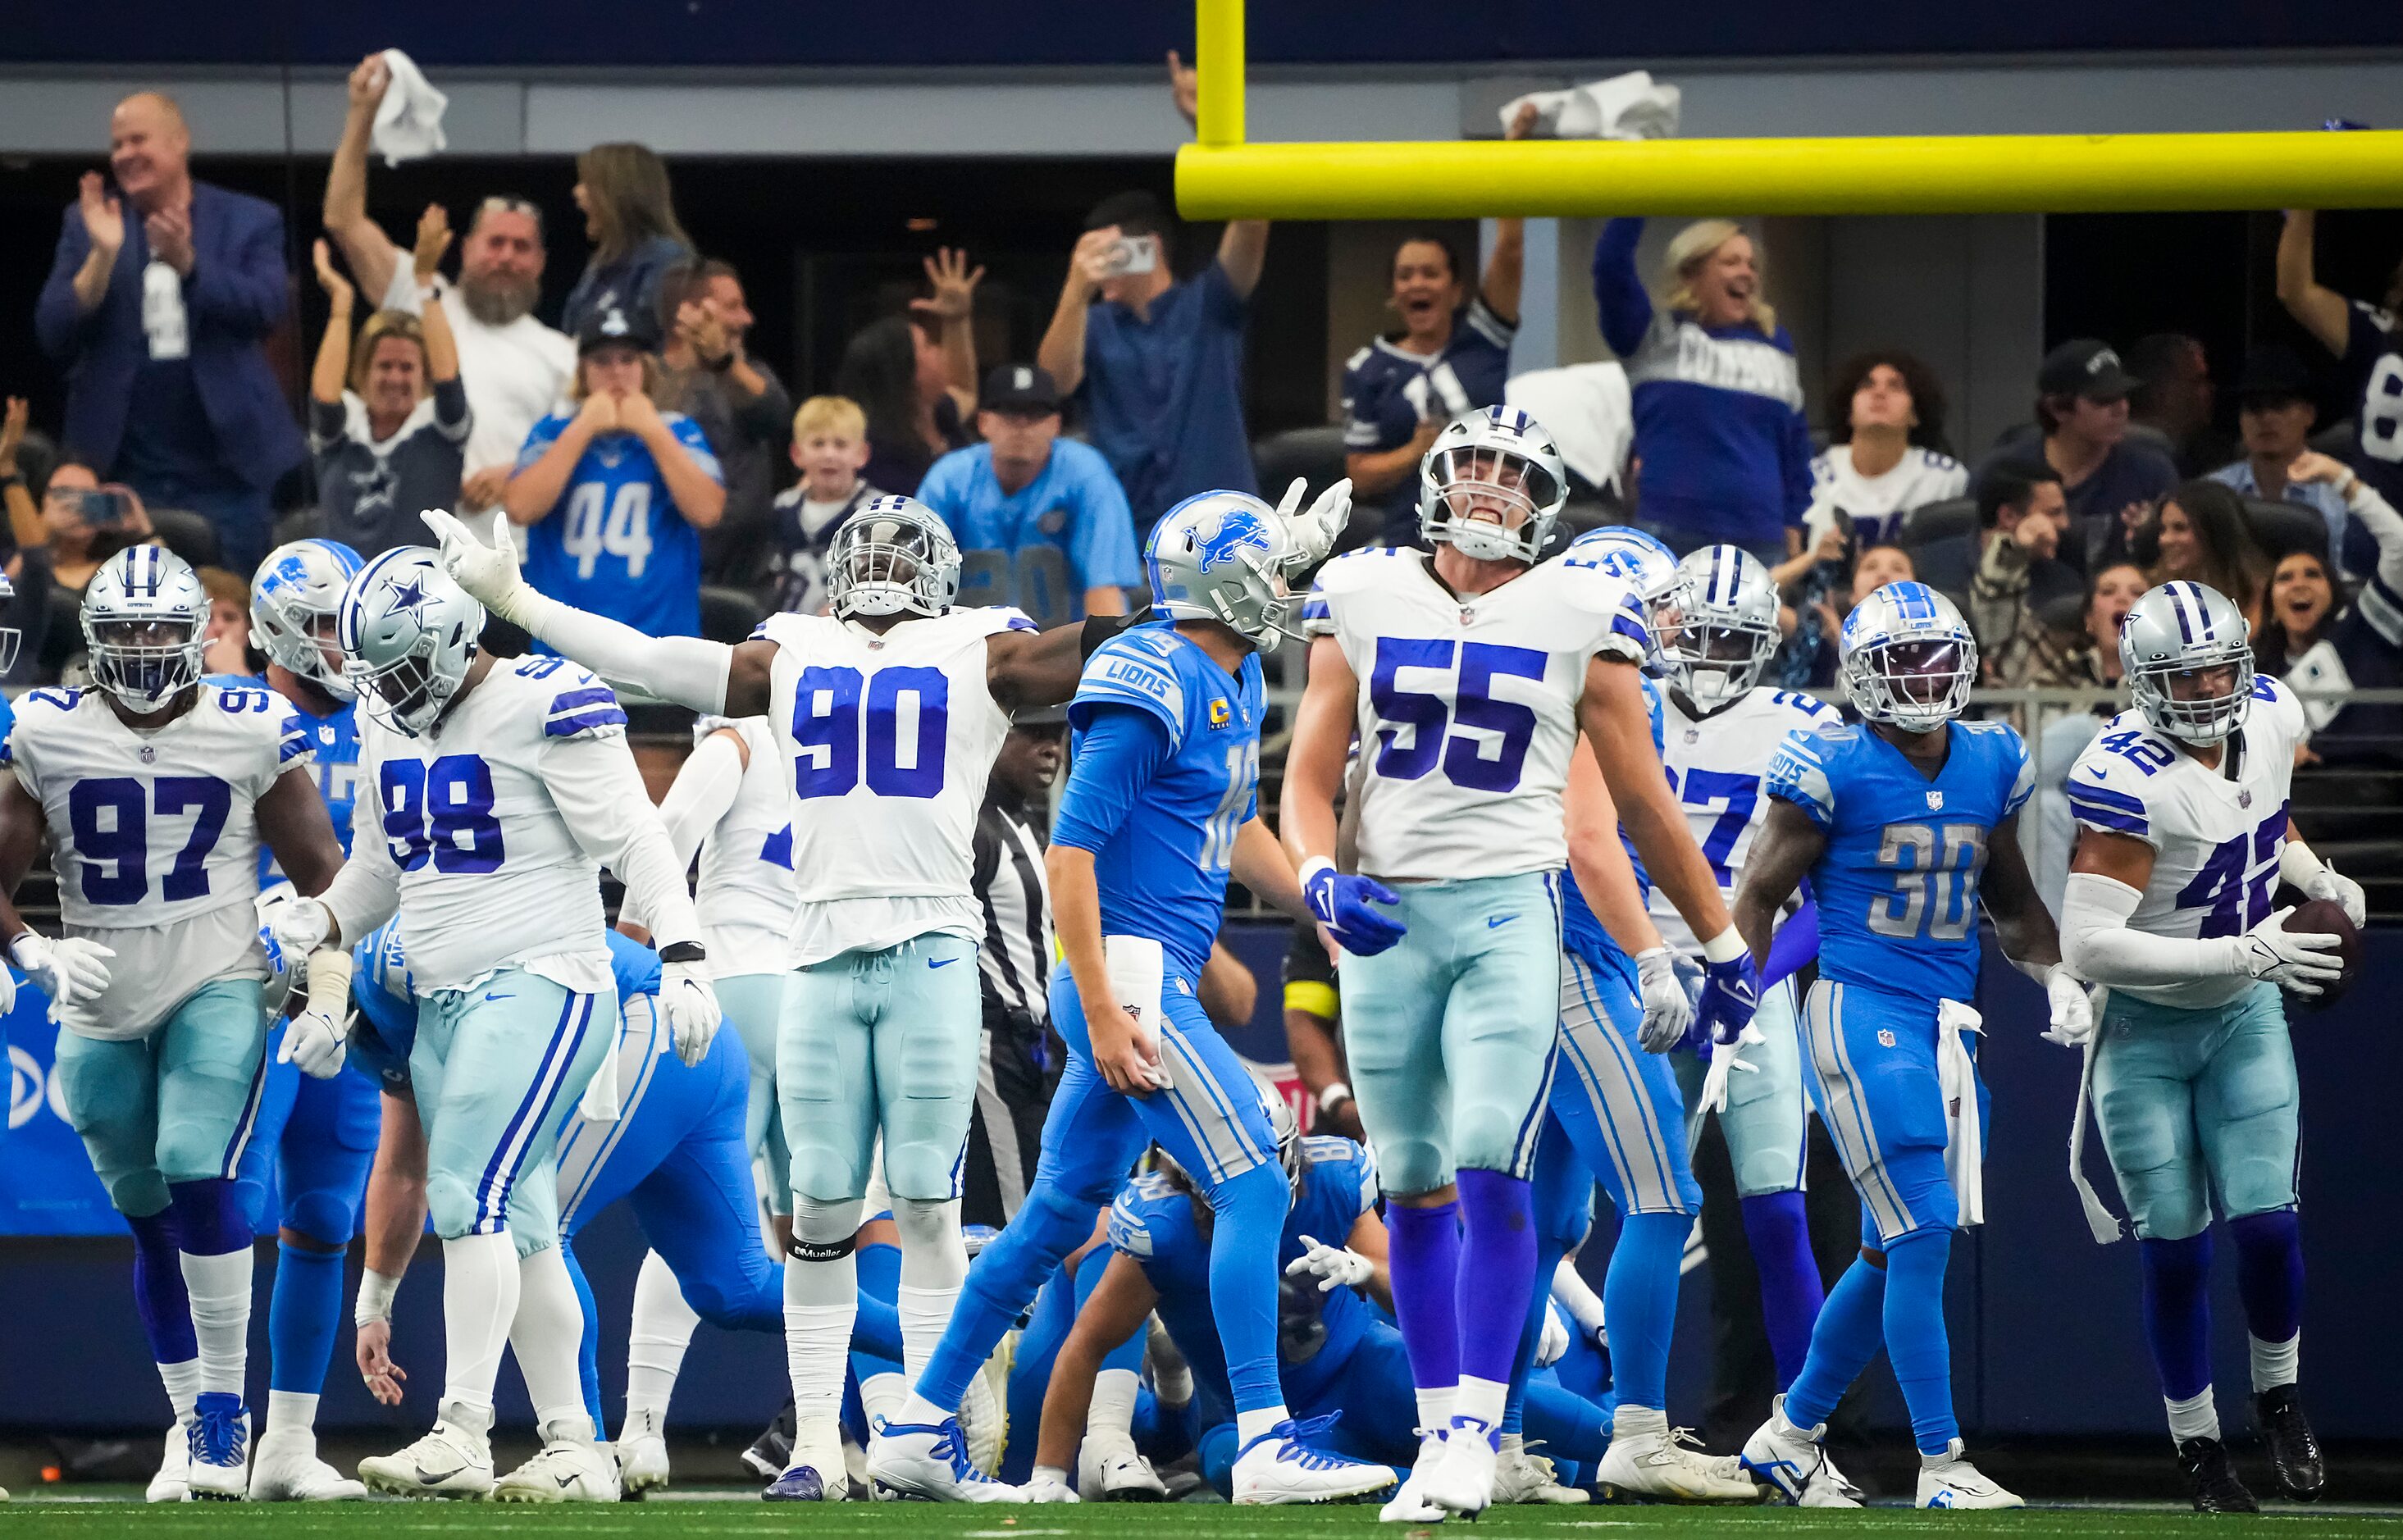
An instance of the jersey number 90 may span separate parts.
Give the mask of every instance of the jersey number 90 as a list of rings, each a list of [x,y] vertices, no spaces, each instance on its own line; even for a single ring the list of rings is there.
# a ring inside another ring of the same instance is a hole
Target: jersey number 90
[[[937,797],[943,789],[948,726],[948,676],[938,668],[902,666],[882,669],[868,676],[849,666],[811,666],[801,670],[795,690],[791,734],[795,746],[796,794],[802,798],[847,796],[864,778],[869,789],[878,796],[925,798]]]
[[[1884,826],[1877,856],[1879,866],[1897,868],[1892,880],[1895,892],[1870,902],[1868,924],[1873,934],[1896,939],[1957,942],[1966,938],[1975,923],[1978,880],[1986,860],[1986,826],[1979,825],[1899,823]]]

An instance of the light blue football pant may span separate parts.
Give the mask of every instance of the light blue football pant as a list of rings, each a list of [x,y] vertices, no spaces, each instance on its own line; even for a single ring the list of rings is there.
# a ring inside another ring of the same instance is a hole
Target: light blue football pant
[[[1727,1106],[1715,1115],[1729,1153],[1739,1197],[1749,1198],[1804,1189],[1805,1145],[1809,1102],[1802,1071],[1796,989],[1790,978],[1763,992],[1753,1021],[1767,1042],[1744,1046],[1740,1056],[1755,1072],[1732,1071],[1729,1080]],[[1699,1138],[1703,1115],[1698,1107],[1710,1062],[1706,1052],[1670,1054],[1688,1111],[1688,1146]]]
[[[577,992],[525,968],[504,968],[468,991],[442,990],[419,998],[417,1037],[409,1061],[415,1100],[427,1141],[427,1199],[432,1226],[443,1240],[507,1230],[521,1258],[556,1243],[560,1190],[555,1153],[559,1137],[613,1043],[619,1012],[615,990]]]
[[[879,951],[850,951],[797,971],[788,984],[777,1046],[777,1080],[795,1194],[824,1204],[864,1197],[877,1134],[882,1133],[882,1168],[888,1189],[897,1198],[936,1202],[957,1198],[980,1062],[981,1004],[976,943],[948,935],[926,935]]]
[[[170,1184],[235,1178],[255,1128],[263,1087],[265,1024],[258,980],[223,978],[198,988],[146,1036],[104,1042],[61,1030],[54,1059],[69,1122],[80,1137],[115,1209],[132,1218],[148,1217],[168,1208]]]
[[[1864,1238],[1887,1246],[1914,1230],[1957,1228],[1960,1206],[1945,1167],[1950,1131],[1938,1067],[1938,1002],[1819,978],[1810,990],[1801,1016],[1810,1092],[1862,1203]],[[1981,1078],[1977,1086],[1981,1127],[1990,1129],[1990,1095]]]
[[[1701,1207],[1701,1191],[1689,1169],[1684,1106],[1669,1055],[1648,1053],[1640,1045],[1641,1008],[1632,964],[1607,943],[1594,957],[1561,953],[1561,984],[1557,1000],[1559,1053],[1549,1098],[1549,1109],[1577,1158],[1601,1180],[1619,1213],[1696,1214]]]
[[[2210,1224],[2214,1210],[2229,1220],[2296,1205],[2299,1091],[2290,1039],[2277,987],[2261,980],[2227,1006],[2208,1010],[2184,1009],[2112,993],[2099,1021],[2091,1092],[2103,1141],[2138,1237],[2173,1242],[2199,1234]]]
[[[1338,964],[1348,1058],[1357,1102],[1385,1193],[1405,1197],[1439,1190],[1464,1167],[1528,1177],[1545,1104],[1558,1025],[1561,965],[1557,871],[1452,881],[1393,884],[1407,936],[1378,956],[1342,955]]]
[[[713,982],[727,1024],[734,1028],[748,1057],[749,1085],[745,1121],[746,1146],[752,1157],[764,1162],[768,1178],[767,1196],[772,1212],[789,1214],[792,1203],[788,1145],[785,1137],[777,1092],[777,1041],[783,1021],[785,997],[793,973],[783,970],[719,978]]]

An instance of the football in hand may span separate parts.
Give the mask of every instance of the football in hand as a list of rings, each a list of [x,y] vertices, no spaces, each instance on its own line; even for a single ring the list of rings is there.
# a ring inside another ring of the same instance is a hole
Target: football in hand
[[[2341,998],[2357,978],[2363,953],[2360,933],[2337,901],[2314,898],[2299,905],[2287,920],[2285,927],[2293,934],[2335,934],[2341,940],[2337,954],[2343,967],[2339,978],[2325,986],[2323,993],[2305,1002],[2315,1008],[2325,1008]]]

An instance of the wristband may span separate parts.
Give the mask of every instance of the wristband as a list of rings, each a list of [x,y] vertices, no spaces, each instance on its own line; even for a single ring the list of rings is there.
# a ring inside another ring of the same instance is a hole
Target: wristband
[[[1319,1112],[1331,1116],[1337,1107],[1354,1099],[1354,1092],[1347,1083],[1339,1080],[1328,1084],[1317,1093],[1316,1101]]]
[[[1334,869],[1335,864],[1332,859],[1324,855],[1307,858],[1302,864],[1297,874],[1298,885],[1307,892],[1312,883],[1318,868]]]
[[[389,1320],[391,1307],[401,1279],[386,1276],[370,1269],[363,1271],[354,1313],[354,1325],[361,1326]]]
[[[32,972],[34,967],[21,955],[21,947],[30,941],[38,945],[42,939],[37,932],[28,928],[10,940],[7,945],[7,953],[10,961],[21,971]]]
[[[1703,944],[1702,950],[1705,960],[1712,964],[1721,964],[1748,954],[1750,950],[1733,925],[1731,924]]]
[[[705,960],[707,954],[704,947],[697,941],[679,941],[662,948],[658,954],[664,964],[686,964],[698,963]]]

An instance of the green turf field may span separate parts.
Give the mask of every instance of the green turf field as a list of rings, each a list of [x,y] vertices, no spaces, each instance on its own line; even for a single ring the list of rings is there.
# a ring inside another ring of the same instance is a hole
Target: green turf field
[[[715,1502],[670,1499],[608,1507],[382,1503],[313,1505],[183,1505],[147,1508],[136,1504],[21,1500],[0,1509],[0,1535],[8,1540],[87,1540],[135,1534],[182,1540],[230,1537],[506,1535],[731,1537],[802,1534],[868,1540],[1025,1540],[1108,1535],[1181,1540],[1295,1540],[1321,1533],[1395,1533],[1376,1524],[1374,1507],[1239,1509],[1218,1505],[1045,1506],[1036,1510],[864,1504],[805,1510],[741,1500]],[[1841,1513],[1780,1508],[1702,1509],[1614,1506],[1564,1508],[1514,1507],[1455,1528],[1476,1536],[1601,1540],[1612,1533],[1701,1535],[1991,1533],[2075,1539],[2180,1534],[2393,1537],[2403,1533],[2403,1515],[2390,1510],[2287,1508],[2256,1518],[2201,1518],[2180,1508],[2039,1507],[1993,1514],[1936,1514],[1888,1507]],[[1400,1532],[1424,1540],[1426,1528]]]

